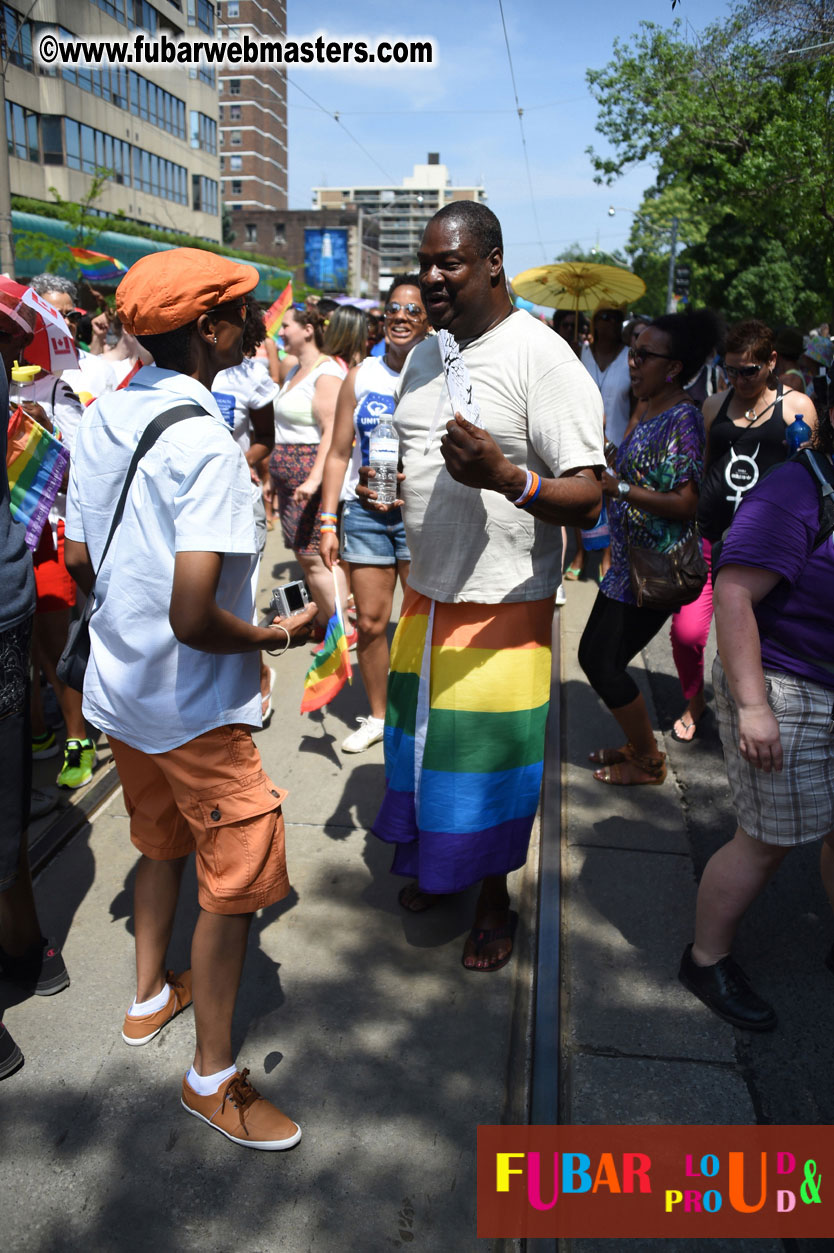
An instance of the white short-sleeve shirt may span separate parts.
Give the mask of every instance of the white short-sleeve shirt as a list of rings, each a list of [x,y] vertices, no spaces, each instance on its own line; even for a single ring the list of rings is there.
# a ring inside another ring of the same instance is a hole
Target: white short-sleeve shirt
[[[443,602],[501,603],[540,599],[552,594],[560,581],[560,528],[538,520],[494,491],[483,491],[463,485],[448,475],[439,445],[452,414],[436,339],[430,336],[410,352],[398,384],[394,424],[398,432],[405,480],[402,486],[404,520],[411,557],[409,584],[418,592]],[[558,477],[575,468],[603,465],[602,403],[599,391],[565,340],[524,311],[517,311],[478,338],[460,346],[484,425],[513,464],[549,477]],[[436,412],[440,420],[427,451],[426,440]]]
[[[621,443],[630,419],[631,403],[631,384],[628,363],[628,349],[624,346],[608,367],[602,371],[597,364],[590,346],[585,344],[582,349],[581,361],[600,390],[604,406],[607,437],[617,446]]]
[[[266,362],[256,358],[245,358],[239,365],[219,372],[212,383],[212,392],[218,402],[222,415],[230,426],[235,440],[243,452],[247,452],[251,444],[252,431],[249,410],[263,408],[275,400],[280,390],[280,386],[271,379]]]
[[[206,415],[182,420],[163,433],[139,464],[127,498],[124,515],[95,584],[96,607],[90,622],[91,653],[84,684],[83,715],[99,728],[143,752],[158,753],[174,748],[217,726],[235,723],[261,725],[258,653],[215,655],[192,649],[176,640],[168,619],[176,552],[221,552],[223,563],[216,599],[221,608],[250,623],[253,619],[257,557],[248,466],[210,392],[191,377],[154,367],[144,367],[124,390],[102,397],[87,409],[77,432],[70,474],[66,531],[68,538],[86,543],[94,570],[99,564],[128,466],[142,433],[154,417],[191,400],[206,408]]]

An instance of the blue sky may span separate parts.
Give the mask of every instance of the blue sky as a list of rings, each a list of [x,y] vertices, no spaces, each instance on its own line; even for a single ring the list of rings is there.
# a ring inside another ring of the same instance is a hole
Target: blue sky
[[[508,274],[549,261],[574,240],[609,251],[623,244],[630,230],[630,214],[607,215],[609,204],[636,209],[653,176],[650,167],[632,171],[611,189],[595,186],[586,147],[603,143],[595,133],[596,107],[585,84],[585,69],[604,65],[611,57],[614,38],[627,39],[643,20],[669,27],[673,20],[671,0],[571,0],[503,0],[519,102],[522,109],[539,231],[535,223],[497,0],[421,0],[420,5],[400,6],[356,0],[349,4],[320,0],[315,5],[289,0],[287,34],[298,38],[325,29],[332,38],[434,38],[438,55],[433,68],[378,67],[291,69],[288,90],[290,208],[310,207],[312,185],[399,183],[429,151],[438,151],[456,184],[484,183],[491,206],[502,221]],[[696,29],[730,12],[729,0],[682,0],[676,11]],[[352,142],[343,129],[294,88],[294,81],[329,112],[338,112],[345,126],[370,155]]]

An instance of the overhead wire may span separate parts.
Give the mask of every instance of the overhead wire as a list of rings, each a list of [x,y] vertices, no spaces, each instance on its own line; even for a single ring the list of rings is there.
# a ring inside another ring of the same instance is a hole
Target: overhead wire
[[[304,89],[287,75],[287,82],[314,104],[317,109],[337,123],[348,137],[378,169],[383,173],[390,184],[397,184],[397,179],[379,163],[373,155],[348,129],[341,120],[339,111],[330,111],[322,105]]]
[[[547,262],[547,254],[542,238],[542,234],[537,211],[523,121],[523,110],[519,102],[508,35],[503,8],[503,0],[498,0],[499,7],[516,109],[518,117],[524,161],[526,169],[533,219],[544,261]]]

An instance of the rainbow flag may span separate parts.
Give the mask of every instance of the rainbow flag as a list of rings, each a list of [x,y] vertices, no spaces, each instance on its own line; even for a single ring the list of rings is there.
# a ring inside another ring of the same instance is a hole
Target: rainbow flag
[[[352,683],[352,668],[338,593],[336,589],[335,611],[328,623],[324,641],[305,677],[300,712],[312,712],[329,703],[338,693],[346,683]]]
[[[265,319],[267,334],[273,338],[277,338],[284,316],[293,302],[293,293],[291,280],[265,315]]]
[[[69,251],[77,262],[83,278],[89,282],[109,282],[115,280],[119,280],[126,271],[126,266],[117,259],[100,253],[78,248],[70,247]]]
[[[7,461],[11,510],[14,518],[26,527],[25,542],[34,553],[69,464],[69,452],[63,445],[19,407],[9,419]]]
[[[372,831],[395,848],[392,872],[417,878],[423,891],[442,893],[456,892],[489,875],[502,875],[524,864],[539,799],[551,681],[552,597],[536,601],[492,604],[435,602],[407,586],[391,650],[384,737],[386,792]]]

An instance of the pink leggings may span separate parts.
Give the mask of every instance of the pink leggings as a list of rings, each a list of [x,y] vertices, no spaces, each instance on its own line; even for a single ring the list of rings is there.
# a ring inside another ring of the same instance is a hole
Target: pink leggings
[[[704,653],[709,634],[713,608],[712,576],[711,571],[701,594],[695,601],[683,607],[673,616],[670,634],[674,659],[685,700],[689,702],[704,685]],[[708,540],[702,539],[704,556],[710,566],[711,545]]]

